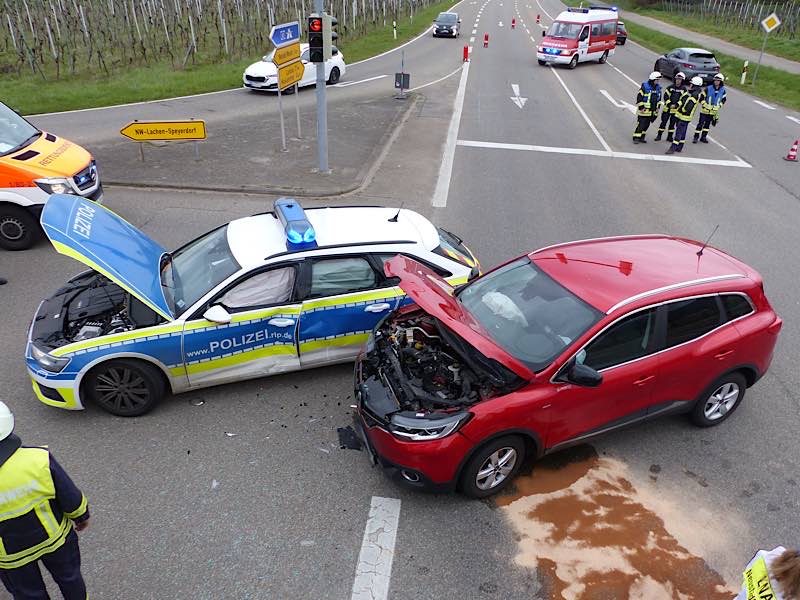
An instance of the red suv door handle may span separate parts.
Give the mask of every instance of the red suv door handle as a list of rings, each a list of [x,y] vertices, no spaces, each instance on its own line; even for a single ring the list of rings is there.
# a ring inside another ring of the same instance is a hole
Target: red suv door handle
[[[734,350],[730,350],[722,352],[721,352],[715,355],[714,357],[719,360],[722,360],[733,354]]]
[[[637,380],[633,382],[635,384],[633,385],[641,386],[645,385],[655,378],[654,374]]]

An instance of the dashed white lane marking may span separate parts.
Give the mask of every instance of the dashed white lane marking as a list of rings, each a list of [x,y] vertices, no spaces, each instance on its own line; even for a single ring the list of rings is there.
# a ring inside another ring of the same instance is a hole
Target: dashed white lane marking
[[[459,72],[463,68],[460,66],[450,73],[440,78],[435,80],[408,90],[406,91],[409,92],[416,91],[423,88],[430,86],[445,80]]]
[[[475,39],[475,36],[472,36],[469,41],[470,43],[474,43]]]
[[[758,100],[753,100],[753,102],[769,110],[776,110],[776,108],[775,107]]]
[[[388,595],[394,551],[400,513],[401,500],[392,498],[372,497],[368,520],[366,524],[350,600],[386,600]]]
[[[649,161],[695,164],[744,168],[751,168],[750,164],[741,159],[735,160],[723,160],[686,157],[671,155],[662,155],[642,154],[630,152],[621,152],[576,148],[568,148],[532,145],[476,141],[470,140],[457,140],[457,146],[496,149],[550,153],[574,155],[582,155],[600,157]]]
[[[786,114],[786,118],[798,124],[800,124],[800,120],[799,118],[787,115]]]
[[[456,145],[465,96],[465,91],[471,61],[464,64],[455,101],[450,123],[442,161],[440,167],[435,191],[432,200],[432,206],[437,207],[446,207],[455,154]]]
[[[477,31],[477,29],[473,29],[471,33],[473,35],[475,35]]]
[[[368,82],[384,78],[389,76],[384,74],[361,80],[351,81],[346,82],[342,83],[337,83],[329,87],[346,87],[359,84]]]
[[[611,148],[604,139],[574,96],[555,69],[550,68],[550,71],[554,74],[585,121],[597,138],[603,147],[607,152],[611,152]]]

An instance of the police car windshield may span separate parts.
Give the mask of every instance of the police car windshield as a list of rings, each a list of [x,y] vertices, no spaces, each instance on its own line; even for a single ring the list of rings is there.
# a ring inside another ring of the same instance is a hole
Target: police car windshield
[[[0,155],[4,155],[26,146],[36,139],[42,133],[4,104],[0,103]]]
[[[548,31],[547,36],[551,37],[569,39],[573,39],[577,38],[583,26],[582,24],[559,22],[558,21],[553,23]]]
[[[545,368],[573,342],[602,317],[601,313],[570,292],[537,267],[527,257],[506,265],[463,288],[458,294],[458,298],[464,308],[480,323],[491,338],[502,348],[534,371],[539,371]]]
[[[163,261],[161,272],[161,280],[165,295],[175,315],[178,316],[190,308],[208,292],[240,269],[240,265],[234,258],[227,240],[227,224],[194,240],[168,256],[168,260]]]

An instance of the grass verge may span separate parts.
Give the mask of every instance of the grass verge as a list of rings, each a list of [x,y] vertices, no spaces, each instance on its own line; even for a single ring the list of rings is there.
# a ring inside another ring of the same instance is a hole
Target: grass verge
[[[721,67],[721,71],[726,75],[726,85],[796,110],[800,110],[800,76],[762,65],[759,71],[757,83],[754,87],[751,83],[753,70],[752,65],[748,81],[744,86],[739,83],[743,61],[738,58],[723,54],[712,48],[708,50],[713,50]],[[630,39],[660,54],[665,53],[677,47],[691,47],[696,45],[688,41],[664,34],[629,21],[625,21]]]
[[[32,76],[20,77],[0,76],[0,100],[22,114],[34,114],[106,106],[223,90],[241,86],[241,76],[245,67],[261,57],[255,56],[241,61],[219,63],[212,60],[180,70],[164,62],[145,67],[132,68],[108,77],[93,77],[81,76],[48,81]],[[426,29],[438,13],[451,7],[455,0],[443,0],[414,15],[413,19],[405,18],[397,22],[397,41],[393,37],[391,23],[358,38],[343,41],[340,47],[349,64],[391,49],[411,39]]]

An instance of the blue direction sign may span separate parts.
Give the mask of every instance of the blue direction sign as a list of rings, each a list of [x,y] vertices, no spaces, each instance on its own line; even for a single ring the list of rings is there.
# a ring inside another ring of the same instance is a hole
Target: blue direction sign
[[[300,41],[301,31],[299,22],[294,22],[276,25],[272,27],[269,38],[276,48],[279,48],[291,44],[296,43]]]

